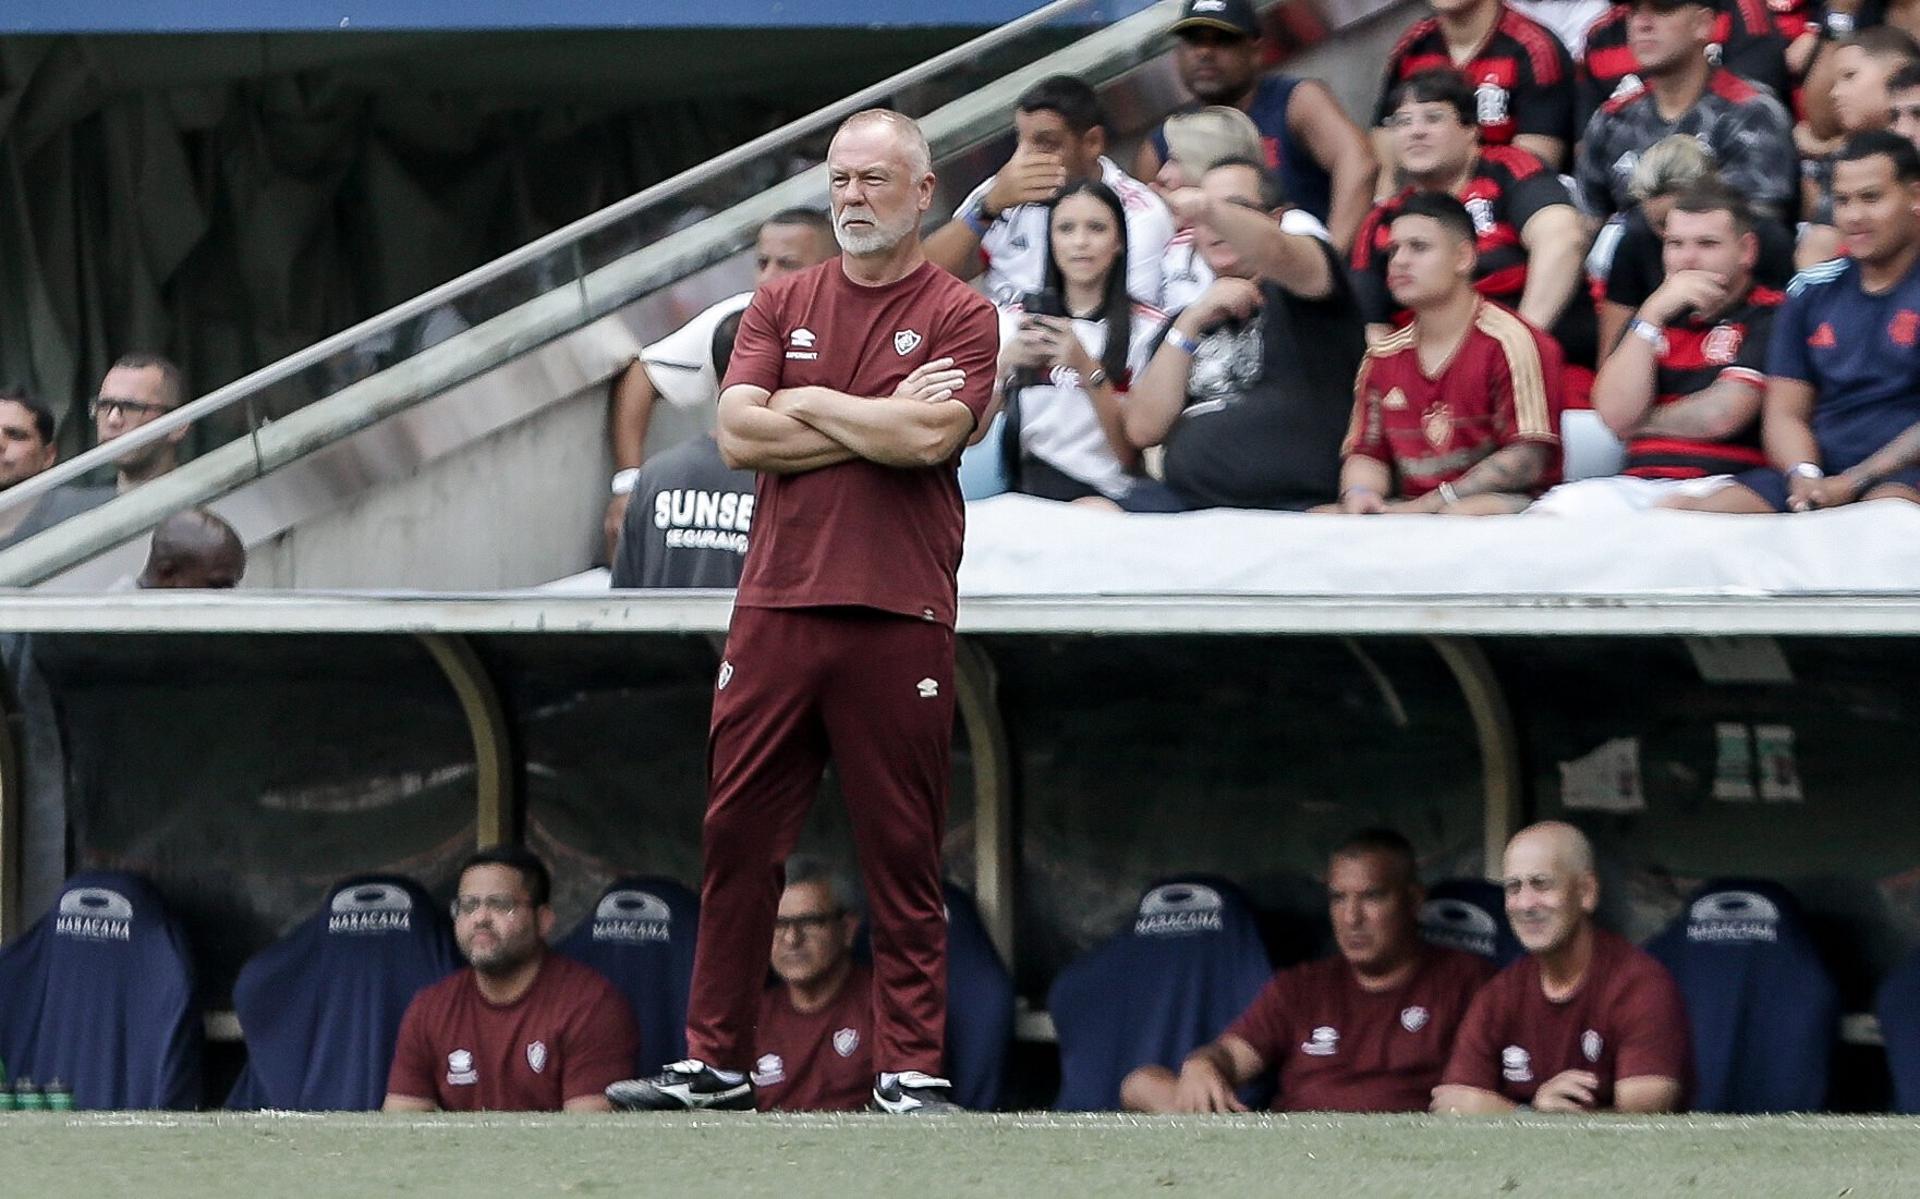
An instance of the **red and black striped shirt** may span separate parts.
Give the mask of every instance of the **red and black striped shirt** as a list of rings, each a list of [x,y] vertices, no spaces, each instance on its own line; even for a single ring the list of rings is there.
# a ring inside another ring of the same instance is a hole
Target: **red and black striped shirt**
[[[1718,53],[1721,66],[1771,91],[1784,102],[1790,82],[1785,59],[1787,40],[1776,28],[1766,0],[1717,0],[1712,53]],[[1578,126],[1583,132],[1593,113],[1621,89],[1622,81],[1638,72],[1638,63],[1628,42],[1628,22],[1632,5],[1616,4],[1590,27],[1578,75]]]
[[[1490,147],[1480,152],[1465,186],[1456,193],[1475,223],[1477,255],[1474,286],[1485,297],[1510,308],[1517,307],[1527,281],[1528,254],[1520,236],[1527,222],[1541,209],[1556,204],[1573,203],[1565,185],[1532,154],[1514,147]],[[1404,315],[1385,287],[1391,223],[1402,204],[1417,191],[1410,187],[1377,205],[1369,214],[1355,239],[1352,261],[1356,294],[1364,318],[1370,323],[1404,323]]]
[[[1667,344],[1656,365],[1654,407],[1680,402],[1723,380],[1743,382],[1761,390],[1766,386],[1765,359],[1773,321],[1784,296],[1781,292],[1755,286],[1741,305],[1710,321],[1692,317],[1664,328]],[[1629,439],[1623,474],[1640,478],[1687,479],[1739,472],[1768,463],[1761,447],[1758,416],[1730,438],[1718,441],[1667,436],[1635,436]]]
[[[1579,133],[1574,123],[1574,64],[1558,37],[1544,26],[1502,4],[1500,16],[1484,42],[1463,65],[1454,62],[1436,17],[1424,19],[1410,28],[1391,53],[1373,120],[1376,126],[1385,124],[1394,87],[1417,73],[1437,68],[1456,68],[1476,93],[1477,119],[1484,146],[1505,146],[1520,134],[1556,137],[1570,146]]]

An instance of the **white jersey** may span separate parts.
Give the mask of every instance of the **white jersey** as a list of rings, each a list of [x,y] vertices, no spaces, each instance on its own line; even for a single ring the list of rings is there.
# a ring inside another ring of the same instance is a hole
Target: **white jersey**
[[[1168,313],[1178,313],[1199,298],[1214,280],[1214,274],[1198,252],[1193,228],[1178,231],[1168,243],[1162,259],[1163,307]],[[1284,233],[1312,237],[1331,243],[1330,234],[1322,222],[1303,209],[1289,208],[1281,214],[1280,227]]]
[[[1017,401],[1022,451],[1113,499],[1123,495],[1134,482],[1114,453],[1100,425],[1094,404],[1075,372],[1056,367],[1050,383],[1021,389]],[[1128,378],[1110,380],[1117,391],[1123,389],[1145,370],[1155,339],[1166,318],[1159,310],[1140,304],[1133,305],[1127,363]],[[1075,318],[1072,323],[1076,335],[1090,356],[1098,362],[1104,354],[1107,330],[1103,323]],[[1000,311],[1000,334],[1003,347],[1016,334],[1024,314],[1017,306]]]
[[[987,230],[980,247],[986,263],[984,292],[997,306],[1006,307],[1043,286],[1047,255],[1049,207],[1042,204],[1023,204],[1004,210]],[[1164,202],[1146,186],[1125,173],[1118,165],[1104,156],[1099,159],[1101,179],[1122,201],[1128,244],[1128,291],[1134,300],[1155,307],[1162,307],[1161,258],[1173,232],[1173,219]],[[978,205],[992,185],[990,178],[971,193],[957,211],[965,211]]]
[[[751,291],[719,300],[693,317],[684,326],[642,349],[640,357],[659,396],[676,408],[698,412],[706,429],[713,428],[720,381],[712,364],[712,342],[716,328],[726,317],[744,310],[753,296]]]

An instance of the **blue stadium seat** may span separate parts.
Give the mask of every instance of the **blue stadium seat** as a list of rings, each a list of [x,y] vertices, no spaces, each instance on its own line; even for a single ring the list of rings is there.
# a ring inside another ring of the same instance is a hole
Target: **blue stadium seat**
[[[991,941],[969,893],[949,883],[945,887],[948,917],[948,966],[947,1069],[957,1103],[972,1110],[993,1110],[1000,1102],[1008,1053],[1013,1039],[1014,991],[1012,980]]]
[[[397,876],[360,876],[334,885],[319,910],[245,964],[234,985],[234,1005],[249,1052],[248,1065],[227,1100],[228,1108],[270,1108],[280,1110],[373,1110],[382,1104],[400,1022],[415,993],[463,966],[446,910],[415,881]]]
[[[618,880],[603,892],[593,913],[556,946],[558,951],[599,971],[628,998],[639,1031],[640,1043],[636,1077],[657,1073],[663,1064],[685,1058],[685,1028],[698,922],[698,898],[693,892],[671,879],[649,877]]]
[[[1920,952],[1906,960],[1884,980],[1878,990],[1876,1006],[1893,1086],[1893,1111],[1903,1114],[1920,1114]]]
[[[1695,1059],[1694,1111],[1757,1113],[1817,1110],[1825,1100],[1839,1013],[1838,992],[1811,941],[1797,901],[1782,886],[1761,880],[1727,879],[1710,882],[1696,892],[1684,913],[1645,946],[1673,974],[1687,1004]]]
[[[1188,1052],[1217,1036],[1242,1012],[1271,977],[1272,967],[1249,906],[1236,887],[1217,878],[1194,876],[1165,881],[1146,891],[1126,928],[1059,973],[1047,1001],[1058,1036],[1062,1081],[1055,1107],[1062,1110],[1117,1110],[1121,1083],[1130,1070],[1149,1063],[1175,1069]]]
[[[1505,912],[1503,891],[1499,884],[1483,879],[1464,878],[1443,881],[1432,886],[1417,918],[1422,936],[1428,943],[1476,954],[1504,967],[1520,957],[1525,951],[1513,934]]]
[[[190,1109],[200,1105],[202,1018],[195,996],[195,976],[186,938],[150,883],[132,874],[94,871],[69,878],[54,909],[0,952],[0,1054],[11,1074],[44,1084],[57,1080],[70,1087],[76,1109]]]

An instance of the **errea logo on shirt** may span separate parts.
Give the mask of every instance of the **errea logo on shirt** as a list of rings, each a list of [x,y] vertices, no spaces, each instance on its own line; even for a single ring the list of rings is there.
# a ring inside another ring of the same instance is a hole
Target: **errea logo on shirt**
[[[455,1086],[475,1085],[478,1080],[478,1073],[475,1067],[472,1053],[465,1049],[456,1049],[448,1054],[447,1084]]]
[[[1320,1026],[1313,1029],[1308,1040],[1301,1044],[1301,1052],[1311,1056],[1332,1056],[1338,1052],[1339,1033],[1335,1028],[1328,1026]]]
[[[789,333],[789,347],[785,354],[786,359],[809,361],[818,359],[818,354],[814,350],[816,336],[811,330],[800,326]]]
[[[1516,1045],[1510,1045],[1502,1051],[1501,1058],[1503,1076],[1508,1082],[1525,1083],[1533,1080],[1530,1054],[1528,1050]]]

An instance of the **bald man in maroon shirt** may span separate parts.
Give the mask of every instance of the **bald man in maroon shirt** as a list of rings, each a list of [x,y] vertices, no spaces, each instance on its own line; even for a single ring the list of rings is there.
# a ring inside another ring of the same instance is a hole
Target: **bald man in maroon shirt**
[[[1387,1112],[1425,1110],[1449,1053],[1455,1031],[1475,992],[1494,972],[1490,962],[1475,956],[1422,943],[1416,918],[1423,898],[1412,848],[1401,834],[1382,829],[1356,833],[1332,852],[1328,874],[1329,913],[1339,951],[1336,956],[1279,972],[1249,1007],[1220,1037],[1190,1054],[1177,1075],[1158,1065],[1137,1068],[1122,1083],[1122,1104],[1129,1110],[1156,1112],[1225,1112],[1246,1110],[1234,1093],[1271,1069],[1279,1081],[1271,1108],[1277,1111],[1329,1110]]]
[[[760,288],[743,315],[720,400],[718,443],[728,466],[758,470],[754,527],[716,688],[709,746],[709,804],[704,827],[705,873],[687,1033],[689,1059],[607,1091],[616,1106],[646,1110],[751,1109],[755,1026],[785,859],[793,847],[831,757],[845,799],[871,911],[876,1109],[899,1114],[952,1108],[949,1084],[941,1075],[945,1014],[946,929],[939,860],[950,778],[956,585],[965,516],[956,470],[959,451],[983,429],[998,351],[997,316],[988,301],[925,258],[918,231],[936,187],[928,147],[915,122],[889,110],[869,110],[847,118],[828,149],[830,204],[842,256]]]
[[[1495,1114],[1522,1108],[1560,1112],[1668,1112],[1684,1108],[1692,1066],[1687,1018],[1679,988],[1661,964],[1623,938],[1594,926],[1599,891],[1591,846],[1581,831],[1561,822],[1544,822],[1520,831],[1509,843],[1503,861],[1507,913],[1516,935],[1530,954],[1504,970],[1482,990],[1469,1010],[1432,1105],[1436,1112]]]

